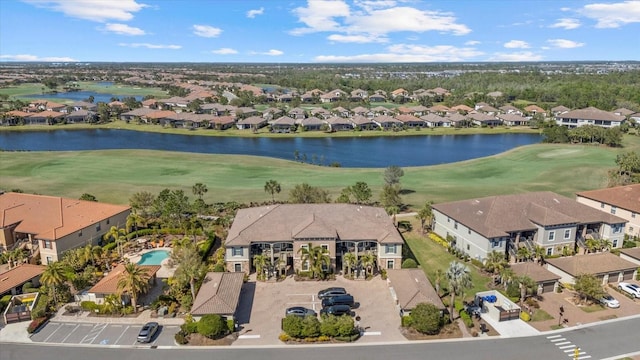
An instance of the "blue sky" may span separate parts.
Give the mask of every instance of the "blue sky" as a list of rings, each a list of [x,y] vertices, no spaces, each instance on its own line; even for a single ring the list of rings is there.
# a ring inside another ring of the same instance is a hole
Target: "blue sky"
[[[266,0],[260,1],[238,0],[1,0],[0,5],[0,61],[98,61],[133,62],[258,62],[281,63],[420,62],[640,60],[640,0],[587,1],[540,0],[536,1],[490,0],[423,1],[419,0]]]

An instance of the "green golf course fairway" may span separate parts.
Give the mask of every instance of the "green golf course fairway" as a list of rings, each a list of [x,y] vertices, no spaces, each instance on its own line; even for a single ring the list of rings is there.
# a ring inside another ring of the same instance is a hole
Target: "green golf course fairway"
[[[251,156],[199,154],[142,150],[108,150],[102,151],[58,152],[0,152],[0,190],[20,189],[25,192],[76,198],[85,192],[94,195],[101,202],[127,204],[130,196],[138,191],[149,191],[156,194],[164,188],[181,189],[193,200],[191,186],[199,181],[209,187],[204,199],[208,203],[233,201],[246,203],[268,201],[272,197],[263,190],[266,180],[273,179],[282,184],[282,192],[276,195],[276,200],[287,200],[289,192],[295,184],[304,182],[327,189],[335,200],[341,189],[358,181],[367,182],[373,191],[373,200],[377,200],[383,183],[383,169],[361,169],[324,167],[276,159]],[[571,197],[578,191],[603,187],[607,185],[607,171],[615,167],[615,157],[620,153],[640,150],[640,137],[625,136],[623,148],[611,148],[589,145],[567,145],[541,144],[522,147],[494,156],[457,163],[433,166],[405,168],[405,176],[401,179],[404,201],[411,208],[419,208],[426,201],[442,202],[484,196],[546,190],[553,191]]]

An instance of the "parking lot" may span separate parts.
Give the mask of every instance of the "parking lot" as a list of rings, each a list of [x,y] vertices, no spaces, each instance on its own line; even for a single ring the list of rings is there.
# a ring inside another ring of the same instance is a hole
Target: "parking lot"
[[[139,324],[75,323],[55,322],[50,322],[30,338],[35,342],[42,342],[68,344],[80,344],[87,345],[91,344],[108,345],[120,345],[145,347],[160,346],[174,346],[174,335],[180,330],[179,326],[173,325],[167,325],[161,326],[159,330],[153,338],[151,343],[138,343],[136,340],[137,336],[143,325]]]
[[[238,312],[238,320],[241,327],[239,339],[232,344],[237,346],[279,344],[278,337],[281,333],[281,320],[285,315],[285,309],[294,306],[301,306],[313,309],[318,313],[321,308],[321,300],[317,298],[318,291],[330,287],[343,287],[354,297],[356,304],[355,313],[360,319],[359,324],[365,331],[365,336],[358,342],[403,341],[407,340],[400,332],[400,317],[396,309],[386,282],[378,277],[368,281],[353,281],[339,277],[335,280],[329,281],[294,281],[292,277],[277,283],[251,282],[245,284],[242,291]]]

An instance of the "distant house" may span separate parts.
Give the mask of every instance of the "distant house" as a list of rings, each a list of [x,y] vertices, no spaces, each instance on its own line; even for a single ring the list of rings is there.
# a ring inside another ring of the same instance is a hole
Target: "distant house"
[[[209,127],[212,128],[219,130],[224,130],[229,129],[235,126],[236,122],[235,116],[227,115],[225,116],[213,116],[209,118],[208,117]]]
[[[613,113],[601,110],[594,107],[589,107],[587,108],[575,110],[560,114],[556,116],[556,121],[557,125],[565,126],[569,128],[574,128],[587,125],[592,125],[607,128],[619,126],[626,120],[625,116],[613,114]]]
[[[98,116],[96,112],[90,111],[84,109],[80,109],[72,112],[68,114],[64,117],[66,123],[91,123],[97,120]]]
[[[497,118],[501,120],[504,125],[509,126],[524,126],[529,124],[529,119],[520,115],[521,114],[513,113],[507,113],[505,114],[499,114],[498,113]]]
[[[81,301],[92,301],[101,305],[104,301],[106,296],[114,294],[119,294],[118,283],[122,275],[125,271],[125,264],[120,264],[112,269],[109,273],[83,294],[79,296]],[[156,281],[156,274],[161,267],[160,265],[138,265],[149,277],[149,286],[155,285]]]
[[[354,116],[349,118],[349,120],[352,124],[352,128],[363,130],[373,130],[380,129],[381,125],[378,119],[386,124],[396,123],[394,122],[398,121],[388,116],[382,115],[374,118],[370,118],[363,116]]]
[[[636,247],[634,248],[624,248],[620,250],[620,258],[624,259],[637,265],[638,266],[640,266],[640,247]]]
[[[462,104],[461,105],[457,105],[450,108],[450,111],[453,111],[461,113],[465,113],[465,114],[474,110],[474,109],[466,105]]]
[[[557,116],[565,113],[571,111],[571,109],[561,105],[551,108],[551,112],[553,116]]]
[[[577,276],[584,274],[594,275],[603,284],[632,280],[636,278],[638,265],[623,259],[609,252],[604,252],[566,257],[552,258],[546,260],[548,270],[561,277],[561,282],[565,283],[574,284]]]
[[[399,312],[401,316],[409,316],[411,312],[418,304],[425,303],[434,305],[443,312],[446,308],[441,299],[424,273],[423,269],[415,268],[417,269],[391,269],[387,270],[387,284],[392,290],[393,297]]]
[[[199,320],[202,316],[210,314],[216,314],[228,320],[234,319],[239,302],[244,279],[244,272],[209,272],[206,275],[191,308],[191,314],[195,320]]]
[[[237,129],[258,129],[263,127],[267,125],[267,119],[257,116],[252,116],[247,118],[239,120],[236,124]]]
[[[625,233],[634,237],[640,237],[640,184],[632,184],[630,185],[621,186],[610,188],[606,188],[580,192],[576,194],[576,200],[580,203],[603,212],[612,214],[626,220]]]
[[[87,102],[83,101],[79,101],[75,102],[71,105],[74,111],[75,110],[76,111],[84,109],[84,110],[95,111],[97,110],[97,105],[94,103]]]
[[[533,115],[538,114],[545,114],[546,112],[544,109],[536,105],[529,105],[524,108],[524,111],[529,114]]]
[[[368,95],[367,91],[361,89],[358,89],[351,91],[349,99],[352,101],[356,102],[363,101],[367,99]]]
[[[306,113],[304,109],[297,107],[292,109],[286,114],[290,117],[294,119],[303,119],[306,117]]]
[[[25,119],[33,114],[31,113],[17,110],[13,110],[5,113],[4,112],[4,116],[0,116],[0,125],[10,126],[22,124],[26,122]]]
[[[347,98],[347,93],[339,89],[335,89],[333,90],[328,92],[324,94],[320,95],[320,101],[323,103],[336,102]]]
[[[146,108],[142,107],[144,108],[139,108],[120,114],[120,119],[126,121],[138,120],[142,120],[144,118],[149,114],[155,111],[157,111],[151,108]]]
[[[327,119],[327,123],[328,123],[331,131],[342,131],[353,130],[353,123],[347,119],[342,117],[334,116]]]
[[[296,126],[295,122],[296,120],[288,116],[282,116],[282,117],[272,120],[268,122],[271,127],[271,132],[278,133],[289,133],[295,130],[295,126]]]
[[[505,114],[513,114],[522,115],[522,111],[519,109],[511,105],[504,105],[499,108],[500,111]]]
[[[65,116],[65,113],[54,111],[46,110],[41,112],[35,113],[30,115],[25,118],[25,124],[30,125],[51,125],[62,122]]]
[[[409,128],[421,128],[426,126],[426,124],[424,120],[413,115],[409,114],[404,114],[406,115],[397,115],[395,118],[400,121],[401,121],[403,125]]]
[[[318,131],[323,130],[323,127],[327,126],[328,128],[326,121],[313,116],[312,117],[301,119],[296,120],[296,124],[302,126],[303,131]]]
[[[8,192],[0,195],[0,248],[6,249],[11,247],[19,241],[27,241],[38,244],[42,263],[47,264],[58,260],[65,251],[84,246],[88,244],[97,245],[111,226],[124,227],[131,207],[95,202],[49,196]]]
[[[32,288],[38,288],[40,284],[39,280],[42,273],[44,272],[45,266],[28,264],[21,264],[0,274],[0,297],[8,294],[13,295],[17,295],[22,293],[22,288],[25,283],[29,282],[33,285]],[[0,312],[4,310],[0,308]]]
[[[386,129],[402,128],[405,124],[400,120],[394,117],[383,115],[371,119],[373,122],[383,129],[388,130]],[[412,116],[412,118],[416,118],[414,117]],[[420,121],[419,119],[416,121]],[[412,115],[407,115],[410,116]]]
[[[426,126],[431,128],[442,127],[450,127],[452,122],[448,119],[443,117],[436,114],[426,114],[428,115],[421,116],[420,119],[424,122]]]
[[[501,124],[501,120],[492,115],[487,114],[483,113],[474,113],[472,112],[465,117],[469,120],[474,124],[480,126],[498,126]]]
[[[611,112],[617,115],[625,116],[625,117],[629,116],[634,113],[634,112],[635,111],[624,108],[621,108],[614,110]]]

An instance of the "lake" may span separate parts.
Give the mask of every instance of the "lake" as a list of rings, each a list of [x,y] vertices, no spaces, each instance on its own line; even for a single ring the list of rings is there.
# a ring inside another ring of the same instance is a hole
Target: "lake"
[[[127,97],[131,97],[131,95],[116,95],[108,93],[99,93],[92,91],[77,91],[73,92],[60,92],[56,93],[34,94],[22,96],[22,97],[32,99],[60,99],[60,101],[68,100],[77,101],[84,101],[90,97],[88,96],[94,96],[94,103],[102,102],[107,103],[111,102],[111,98],[114,97],[120,99]],[[138,102],[142,100],[143,96],[134,96]]]
[[[25,131],[18,132],[8,131],[0,132],[0,149],[15,151],[70,151],[112,149],[143,149],[202,153],[252,155],[294,160],[294,153],[298,152],[299,158],[316,164],[327,165],[336,162],[345,167],[383,168],[392,165],[407,167],[412,166],[422,166],[456,162],[493,155],[521,146],[541,142],[541,136],[537,134],[499,134],[408,136],[404,137],[392,136],[369,137],[311,138],[222,137],[168,134],[111,129],[91,129],[87,130]]]

